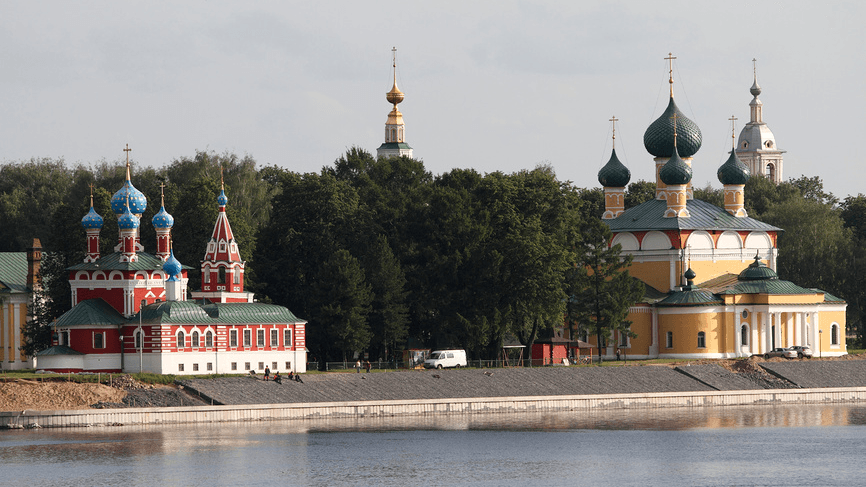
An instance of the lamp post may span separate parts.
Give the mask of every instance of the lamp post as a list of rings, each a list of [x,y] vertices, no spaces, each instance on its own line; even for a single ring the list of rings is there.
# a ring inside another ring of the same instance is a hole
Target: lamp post
[[[142,321],[143,307],[147,305],[146,299],[142,299],[139,312],[139,325],[136,336],[138,342],[139,362],[139,373],[143,373],[143,338]]]
[[[822,348],[821,344],[822,340],[821,339],[823,331],[824,330],[819,329],[819,358],[821,358],[822,354],[821,348]]]

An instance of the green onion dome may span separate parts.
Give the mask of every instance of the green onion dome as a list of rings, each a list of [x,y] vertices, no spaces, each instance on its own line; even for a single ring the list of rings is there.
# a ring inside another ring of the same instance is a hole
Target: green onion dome
[[[740,161],[736,155],[736,153],[733,149],[730,156],[724,164],[719,167],[717,174],[719,181],[724,185],[745,185],[750,176],[749,171],[745,164]]]
[[[689,267],[686,272],[685,271],[684,277],[689,280],[693,280],[696,276],[696,273]]]
[[[598,182],[604,187],[613,187],[617,188],[626,186],[630,180],[630,171],[625,165],[621,163],[617,157],[614,148],[610,160],[601,169],[598,174]]]
[[[680,185],[687,184],[691,181],[692,175],[692,168],[684,162],[682,158],[678,155],[678,150],[675,148],[672,155],[659,172],[659,176],[662,182],[667,185]]]
[[[670,157],[673,152],[674,136],[674,114],[676,114],[676,130],[677,136],[676,141],[677,149],[681,157],[691,157],[700,149],[702,142],[702,135],[698,126],[682,114],[671,96],[669,104],[665,112],[648,127],[644,135],[644,144],[647,151],[655,157]]]
[[[778,279],[777,273],[762,263],[756,255],[755,261],[751,264],[739,274],[738,279],[740,281],[748,281],[765,280]]]

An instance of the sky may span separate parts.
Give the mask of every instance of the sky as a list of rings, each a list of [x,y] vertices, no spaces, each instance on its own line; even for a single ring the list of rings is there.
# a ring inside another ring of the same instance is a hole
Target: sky
[[[611,156],[611,117],[616,115],[616,154],[631,170],[633,180],[654,180],[652,158],[643,147],[643,132],[666,108],[668,96],[668,53],[674,53],[674,94],[679,108],[702,128],[703,146],[693,160],[693,185],[721,187],[715,175],[731,148],[731,115],[738,117],[736,134],[748,120],[755,57],[764,118],[784,155],[783,177],[820,176],[826,189],[841,197],[865,192],[857,148],[866,133],[866,58],[863,54],[866,1],[757,1],[473,1],[401,2],[355,1],[30,1],[0,1],[0,161],[7,163],[38,158],[62,158],[69,164],[123,161],[128,143],[134,163],[158,168],[201,150],[251,155],[260,166],[276,165],[298,172],[318,172],[355,146],[373,153],[384,140],[384,124],[391,107],[384,97],[392,83],[392,47],[397,47],[397,83],[406,96],[400,107],[414,154],[435,175],[460,167],[509,173],[547,163],[559,177],[581,187],[598,187],[597,172]]]

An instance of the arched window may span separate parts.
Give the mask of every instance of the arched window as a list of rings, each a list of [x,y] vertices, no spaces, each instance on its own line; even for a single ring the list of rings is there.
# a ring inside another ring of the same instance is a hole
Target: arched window
[[[185,336],[183,331],[180,331],[177,335],[177,349],[181,349],[185,348]]]
[[[747,325],[742,325],[741,330],[741,344],[745,346],[749,345],[749,334]]]
[[[233,283],[236,284],[240,284],[240,269],[234,269],[233,272]]]
[[[839,345],[839,327],[838,325],[834,323],[831,327],[831,345]]]
[[[210,267],[206,266],[204,269],[203,275],[203,279],[204,283],[209,283],[210,281],[209,276],[210,278]]]
[[[195,330],[192,334],[192,342],[191,344],[192,348],[198,348],[199,346],[199,333]]]
[[[698,332],[697,337],[697,347],[700,348],[706,348],[706,343],[705,332]]]
[[[142,348],[142,330],[141,332],[140,330],[135,332],[134,339],[134,345],[136,349],[138,349]]]
[[[666,348],[673,348],[673,333],[672,331],[668,331],[667,333],[666,331]]]
[[[213,334],[211,331],[207,331],[205,335],[205,347],[208,348],[212,348],[213,346]]]
[[[218,274],[218,283],[223,285],[226,281],[226,272],[225,267],[219,267]]]

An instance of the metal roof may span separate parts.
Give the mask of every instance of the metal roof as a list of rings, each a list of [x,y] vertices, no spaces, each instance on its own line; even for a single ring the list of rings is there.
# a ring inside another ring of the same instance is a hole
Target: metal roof
[[[25,252],[0,252],[0,292],[5,293],[25,293],[29,291],[27,287],[27,276],[28,270],[27,257]]]
[[[688,306],[711,306],[723,304],[723,300],[709,291],[704,289],[695,288],[693,289],[673,292],[667,297],[655,304],[658,306],[665,307]]]
[[[628,209],[617,218],[605,221],[613,232],[630,231],[673,230],[717,230],[772,231],[781,232],[781,229],[748,217],[740,218],[734,217],[723,209],[704,201],[693,199],[687,201],[687,208],[691,216],[685,217],[666,218],[663,216],[667,208],[666,201],[654,199],[632,208]]]
[[[213,303],[201,307],[214,321],[222,323],[289,323],[306,322],[298,318],[287,308],[280,306],[262,303]]]
[[[75,270],[131,270],[135,271],[140,270],[150,271],[161,270],[163,265],[163,261],[157,257],[145,252],[137,252],[137,262],[120,262],[121,253],[116,252],[103,256],[93,263],[81,263],[65,269],[70,271]],[[193,269],[193,268],[182,264],[182,269]]]
[[[121,314],[101,298],[96,298],[80,302],[75,306],[60,317],[56,322],[56,327],[62,327],[80,325],[119,325],[124,324],[128,321]]]
[[[84,353],[76,351],[72,349],[67,346],[61,345],[56,345],[49,348],[36,353],[35,356],[47,356],[70,355],[85,355]]]

